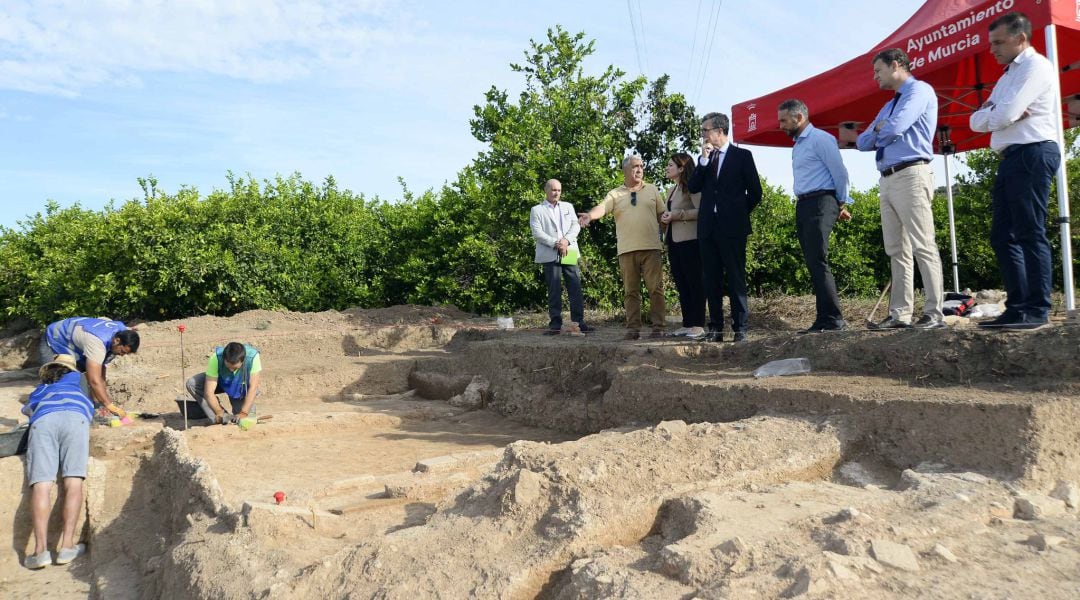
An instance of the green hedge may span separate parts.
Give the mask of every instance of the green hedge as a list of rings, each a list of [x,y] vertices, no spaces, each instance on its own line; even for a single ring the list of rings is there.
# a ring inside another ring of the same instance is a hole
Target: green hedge
[[[144,180],[145,198],[98,210],[53,205],[14,228],[0,231],[0,297],[7,319],[25,318],[40,324],[71,315],[106,315],[122,318],[174,318],[196,314],[228,314],[256,308],[308,311],[355,306],[375,307],[403,303],[452,303],[470,311],[489,314],[543,308],[546,298],[538,267],[532,263],[532,240],[528,230],[528,212],[534,200],[503,202],[496,214],[478,187],[443,188],[393,203],[371,200],[337,188],[332,178],[318,185],[296,175],[263,182],[228,175],[228,188],[202,196],[187,187],[172,195],[159,190],[153,180]],[[753,215],[754,232],[748,246],[749,286],[753,295],[809,293],[809,280],[794,231],[794,207],[790,197],[766,181],[764,199]],[[882,247],[876,190],[854,194],[853,220],[835,227],[830,255],[839,288],[844,295],[874,295],[889,277],[888,262]],[[956,202],[964,285],[977,288],[1001,285],[987,241],[989,198],[976,171],[958,185]],[[588,305],[598,308],[619,308],[622,296],[613,241],[614,224],[608,218],[580,236],[588,264],[584,278]],[[934,201],[939,242],[949,287],[948,244],[944,200]],[[1055,268],[1060,269],[1060,254],[1055,250]]]

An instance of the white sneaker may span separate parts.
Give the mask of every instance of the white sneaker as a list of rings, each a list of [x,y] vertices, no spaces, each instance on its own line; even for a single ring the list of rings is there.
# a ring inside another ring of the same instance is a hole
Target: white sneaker
[[[60,548],[55,561],[57,565],[63,565],[69,563],[85,553],[86,548],[85,544],[80,543],[73,548]]]
[[[46,550],[36,555],[29,555],[25,558],[24,565],[26,568],[34,570],[44,568],[52,562],[51,556],[47,549]]]
[[[688,338],[695,339],[703,338],[706,332],[703,327],[692,327],[687,329],[687,333],[685,334]]]
[[[691,328],[681,327],[671,332],[669,335],[673,337],[678,337],[687,335]]]

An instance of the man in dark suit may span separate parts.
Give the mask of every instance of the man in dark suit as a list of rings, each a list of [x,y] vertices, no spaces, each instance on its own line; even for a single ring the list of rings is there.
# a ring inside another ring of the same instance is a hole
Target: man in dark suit
[[[745,341],[748,313],[745,273],[747,239],[751,231],[750,213],[762,198],[762,188],[752,154],[747,150],[730,145],[729,137],[730,122],[727,115],[715,112],[704,115],[701,126],[704,143],[701,156],[689,182],[690,193],[702,193],[698,215],[698,238],[702,256],[703,273],[709,311],[707,341],[722,341],[723,319],[721,284],[727,287],[732,320],[733,342]]]

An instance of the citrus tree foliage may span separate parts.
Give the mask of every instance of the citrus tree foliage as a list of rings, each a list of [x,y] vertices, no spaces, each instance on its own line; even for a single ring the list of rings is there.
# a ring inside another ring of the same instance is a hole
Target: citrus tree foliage
[[[332,177],[319,186],[295,176],[262,183],[228,175],[229,188],[202,197],[189,187],[169,196],[158,189],[154,179],[141,180],[145,197],[98,211],[49,204],[45,212],[20,223],[19,228],[0,230],[0,297],[8,318],[25,318],[40,324],[71,315],[156,318],[208,313],[228,314],[255,308],[285,308],[307,310],[381,304],[386,296],[382,288],[390,232],[379,224],[379,206],[337,189]]]

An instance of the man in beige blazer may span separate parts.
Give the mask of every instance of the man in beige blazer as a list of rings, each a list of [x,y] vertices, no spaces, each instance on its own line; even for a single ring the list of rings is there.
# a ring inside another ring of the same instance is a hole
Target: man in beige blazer
[[[584,322],[584,306],[579,269],[575,259],[571,265],[565,257],[574,257],[578,255],[577,238],[580,228],[574,208],[569,202],[561,201],[562,185],[557,179],[551,179],[544,184],[546,199],[532,208],[530,215],[530,228],[535,241],[534,262],[543,265],[543,275],[548,288],[549,324],[543,335],[558,335],[562,328],[562,283],[565,279],[570,306],[571,320],[579,325],[581,332],[586,333],[595,330]]]

